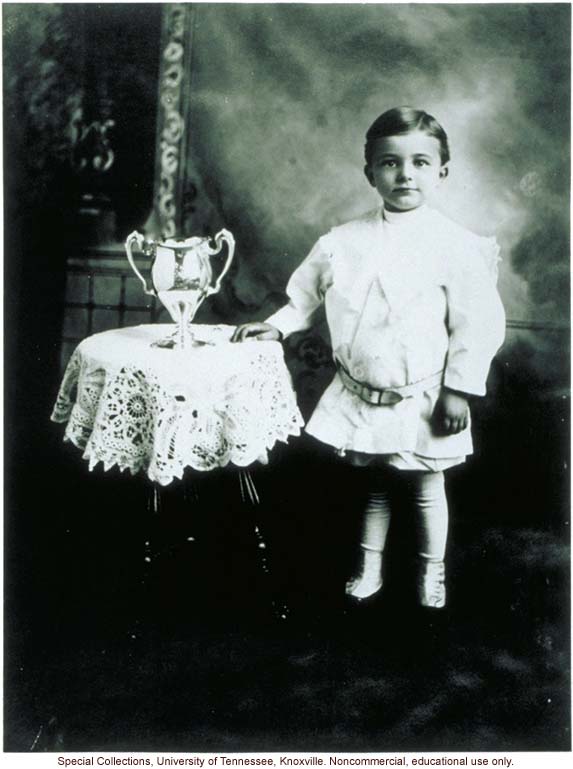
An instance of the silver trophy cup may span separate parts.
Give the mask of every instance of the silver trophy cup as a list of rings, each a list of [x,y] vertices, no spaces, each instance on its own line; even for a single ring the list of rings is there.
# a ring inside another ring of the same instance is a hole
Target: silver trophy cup
[[[174,335],[155,344],[184,350],[195,345],[191,324],[198,309],[206,297],[217,293],[233,259],[235,244],[234,236],[224,228],[212,238],[204,237],[191,237],[187,239],[168,239],[164,241],[149,240],[136,231],[132,232],[126,240],[125,246],[129,263],[142,284],[145,294],[157,296],[169,313],[176,326]],[[143,255],[151,258],[151,289],[135,263],[133,249],[135,245]],[[227,244],[228,253],[225,264],[214,284],[211,257],[220,254],[224,243]]]

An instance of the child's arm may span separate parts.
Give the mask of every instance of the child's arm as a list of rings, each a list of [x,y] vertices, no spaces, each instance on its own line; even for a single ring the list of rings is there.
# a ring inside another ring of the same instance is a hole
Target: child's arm
[[[236,328],[231,339],[232,342],[241,342],[248,338],[255,338],[261,341],[279,341],[283,338],[281,332],[274,326],[265,322],[250,322],[241,325]]]
[[[287,286],[288,304],[277,311],[264,322],[254,322],[241,325],[234,332],[232,341],[239,342],[251,337],[260,340],[279,340],[297,331],[305,330],[311,327],[314,314],[324,300],[324,294],[330,284],[331,277],[330,254],[320,239],[307,257],[291,276]]]
[[[432,415],[432,419],[434,430],[439,434],[443,435],[456,434],[467,428],[469,419],[469,414],[468,399],[466,394],[452,391],[444,388],[441,392]]]
[[[478,238],[475,249],[453,262],[446,288],[448,303],[448,326],[450,339],[444,377],[444,386],[435,408],[433,419],[437,431],[448,434],[459,432],[467,427],[469,412],[467,401],[471,395],[483,396],[486,391],[486,380],[493,357],[503,343],[505,332],[505,314],[495,283],[495,277],[488,266],[495,263],[499,249],[493,239]]]

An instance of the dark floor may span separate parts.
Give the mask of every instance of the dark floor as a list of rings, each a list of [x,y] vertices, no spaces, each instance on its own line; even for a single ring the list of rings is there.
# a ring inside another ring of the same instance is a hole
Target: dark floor
[[[5,704],[5,750],[10,751],[375,751],[570,750],[568,473],[563,445],[541,422],[559,423],[569,404],[553,404],[522,436],[511,436],[519,448],[508,455],[501,431],[487,440],[489,426],[483,423],[482,452],[466,465],[450,472],[449,491],[452,519],[448,558],[449,607],[441,612],[418,610],[413,599],[411,549],[407,511],[394,519],[386,588],[381,599],[362,609],[347,606],[341,596],[351,566],[361,482],[354,472],[302,442],[274,454],[272,464],[254,474],[262,504],[242,503],[236,474],[223,471],[163,490],[156,513],[145,481],[98,469],[89,474],[76,449],[61,444],[61,426],[51,426],[43,462],[30,462],[31,448],[20,441],[10,457],[6,523]]]

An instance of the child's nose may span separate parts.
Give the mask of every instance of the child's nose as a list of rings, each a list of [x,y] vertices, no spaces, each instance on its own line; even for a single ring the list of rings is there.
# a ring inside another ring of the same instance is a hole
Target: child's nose
[[[405,164],[399,167],[399,174],[400,178],[406,180],[406,179],[410,179],[412,176],[412,171],[411,167],[407,164]]]

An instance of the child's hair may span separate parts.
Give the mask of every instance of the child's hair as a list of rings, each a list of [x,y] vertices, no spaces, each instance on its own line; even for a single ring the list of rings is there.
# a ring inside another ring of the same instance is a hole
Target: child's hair
[[[437,120],[425,111],[406,106],[390,109],[379,116],[372,124],[366,133],[365,158],[367,166],[371,164],[375,143],[379,138],[406,134],[413,131],[419,130],[438,140],[440,145],[440,155],[442,166],[450,160],[450,155],[447,134]]]

